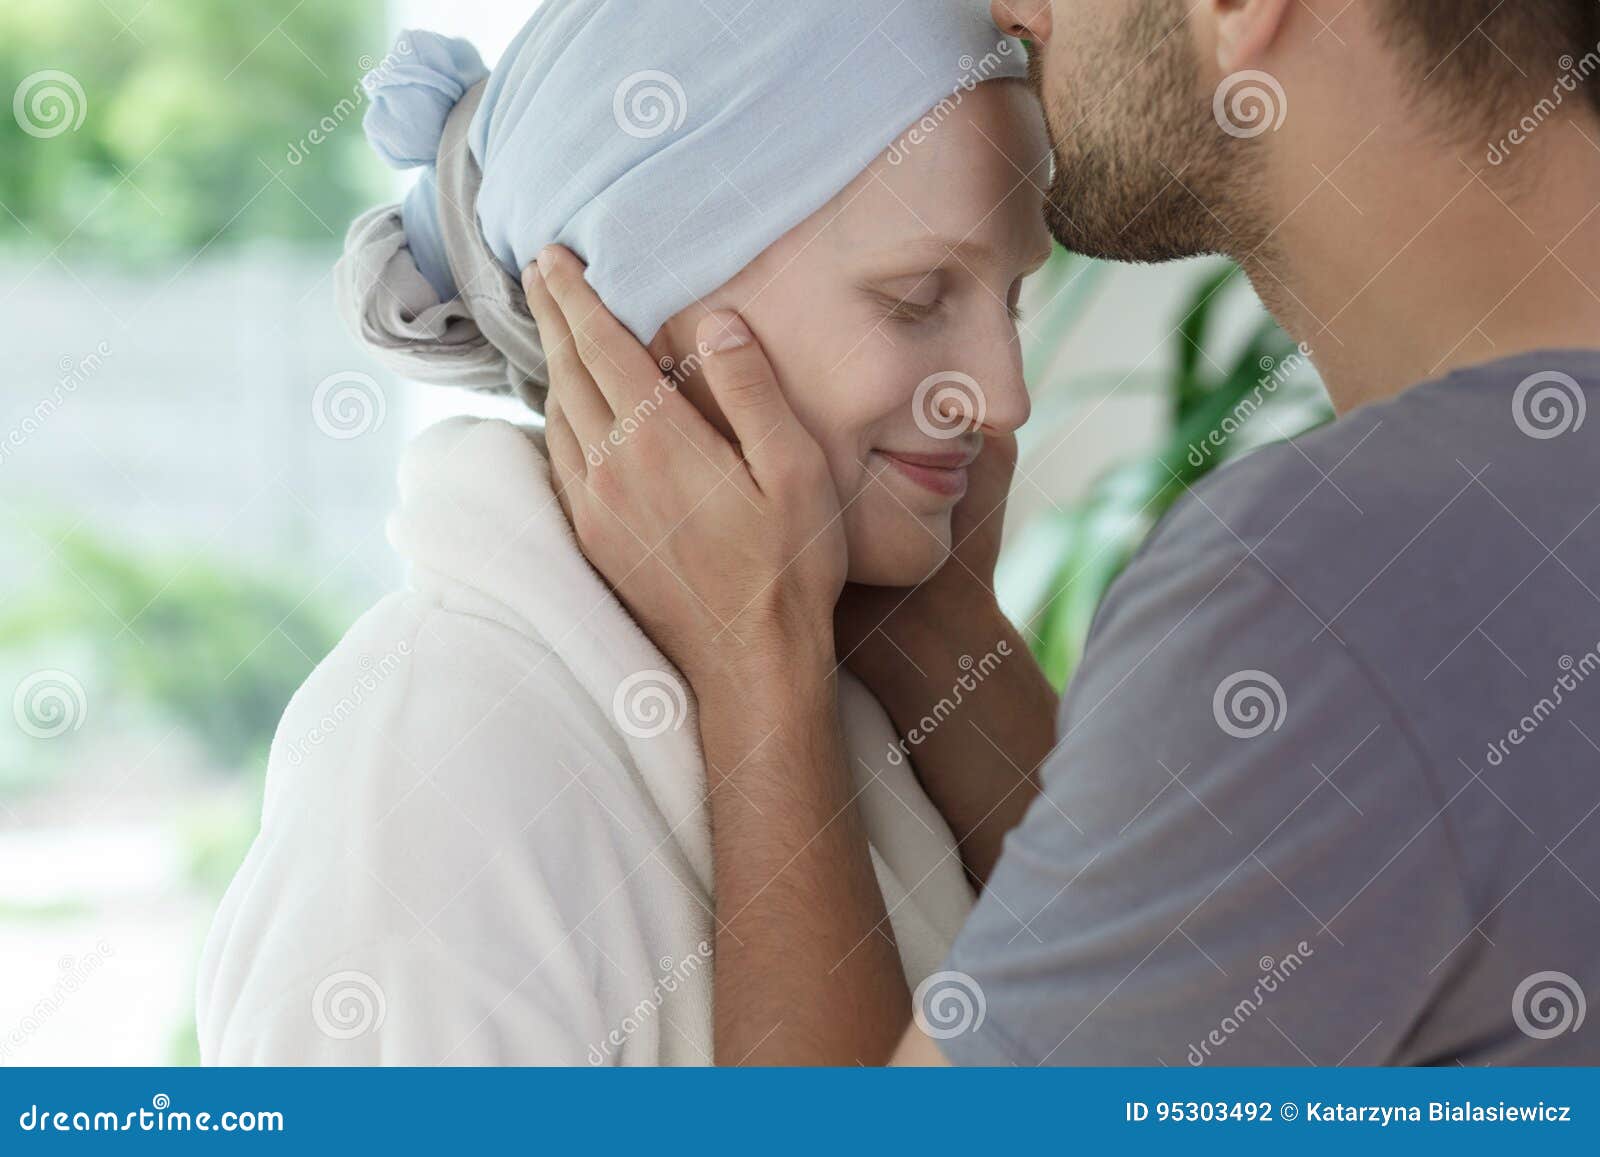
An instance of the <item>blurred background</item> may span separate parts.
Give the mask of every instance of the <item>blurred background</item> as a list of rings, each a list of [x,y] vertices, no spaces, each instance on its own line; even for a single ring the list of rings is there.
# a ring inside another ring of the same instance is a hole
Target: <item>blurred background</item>
[[[361,612],[404,579],[383,537],[400,450],[415,433],[450,414],[516,411],[394,380],[363,357],[334,318],[330,273],[347,224],[361,209],[402,191],[362,141],[363,75],[380,63],[403,26],[469,36],[491,62],[538,3],[532,0],[9,0],[0,9],[0,150],[0,699],[0,847],[0,1064],[169,1064],[195,1061],[192,999],[195,964],[210,914],[255,830],[266,754],[277,719],[296,687]],[[1158,517],[1186,488],[1228,458],[1328,418],[1319,384],[1232,269],[1212,261],[1154,269],[1112,268],[1058,254],[1025,297],[1024,340],[1038,414],[1027,432],[1001,579],[1001,596],[1058,683],[1069,678],[1098,600]]]

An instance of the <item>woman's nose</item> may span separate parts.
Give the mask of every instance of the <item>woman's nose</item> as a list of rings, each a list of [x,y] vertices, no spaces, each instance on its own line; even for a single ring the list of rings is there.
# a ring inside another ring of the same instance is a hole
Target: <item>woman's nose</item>
[[[1021,368],[1018,364],[993,373],[985,388],[987,408],[980,422],[982,432],[999,435],[1013,434],[1023,427],[1031,417],[1031,398],[1024,382]]]
[[[1001,30],[1011,35],[1039,43],[1049,41],[1052,23],[1051,0],[992,0],[991,11],[993,21]]]

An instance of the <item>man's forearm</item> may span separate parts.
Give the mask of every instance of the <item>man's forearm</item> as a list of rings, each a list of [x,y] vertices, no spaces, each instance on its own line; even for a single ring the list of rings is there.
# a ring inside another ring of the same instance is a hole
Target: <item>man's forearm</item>
[[[1037,771],[1054,746],[1058,698],[1020,634],[993,603],[968,604],[945,615],[930,615],[925,607],[908,602],[890,613],[850,657],[850,667],[863,677],[885,707],[903,739],[925,791],[951,827],[968,870],[979,883],[986,881],[999,857],[1004,836],[1019,823],[1038,792]]]
[[[711,795],[716,891],[715,1047],[717,1064],[873,1065],[886,1063],[910,1018],[910,1001],[845,760],[830,654],[826,662],[785,664],[708,691],[697,687]]]

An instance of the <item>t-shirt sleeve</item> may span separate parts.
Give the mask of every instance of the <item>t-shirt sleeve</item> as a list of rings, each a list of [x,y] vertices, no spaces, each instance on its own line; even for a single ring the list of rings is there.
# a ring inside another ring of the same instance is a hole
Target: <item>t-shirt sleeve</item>
[[[940,1008],[936,991],[919,992],[918,1021],[956,1064],[1235,1065],[1380,1064],[1403,1044],[1429,994],[1450,982],[1448,956],[1470,933],[1442,800],[1378,683],[1327,623],[1239,545],[1195,550],[1180,534],[1155,541],[1117,585],[1100,616],[1081,671],[1063,702],[1057,749],[1042,771],[1042,795],[1011,837],[986,893],[953,950],[944,983],[968,990]]]

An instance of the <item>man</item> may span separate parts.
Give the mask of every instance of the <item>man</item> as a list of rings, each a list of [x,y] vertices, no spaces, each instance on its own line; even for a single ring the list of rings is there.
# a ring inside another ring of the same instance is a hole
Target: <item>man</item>
[[[836,657],[828,621],[840,583],[820,468],[746,328],[731,315],[707,324],[708,379],[743,448],[672,445],[671,432],[635,438],[635,452],[563,481],[584,548],[695,686],[714,785],[718,895],[717,1058],[722,1063],[1309,1064],[1600,1062],[1600,1034],[1583,1020],[1600,986],[1600,728],[1600,660],[1600,424],[1585,419],[1600,390],[1600,6],[1592,0],[995,0],[996,23],[1033,42],[1034,72],[1057,146],[1048,220],[1067,246],[1109,260],[1154,261],[1218,252],[1237,259],[1285,327],[1312,352],[1342,419],[1308,438],[1255,453],[1187,496],[1110,595],[1060,715],[1021,647],[910,753],[959,837],[983,828],[962,810],[962,785],[1007,776],[1020,795],[1041,792],[993,867],[994,848],[962,849],[984,893],[944,972],[910,994],[898,968],[843,772],[831,694],[833,665],[847,659],[908,733],[976,657],[1015,637],[989,591],[1009,460],[998,447],[974,475],[964,542],[938,578],[888,599],[847,593],[841,608],[876,611],[856,651]],[[570,254],[549,253],[528,279],[530,300],[553,346],[558,399],[626,398],[655,386],[649,358],[598,308]],[[733,544],[736,565],[707,555],[710,543]]]

